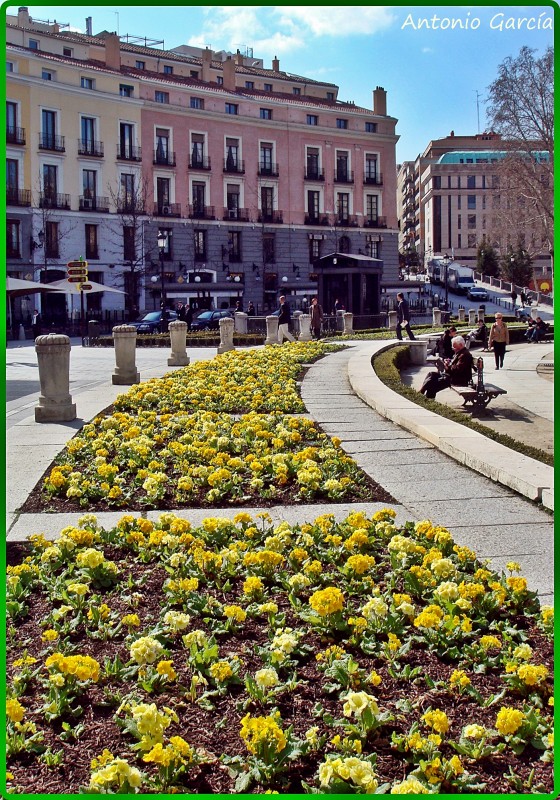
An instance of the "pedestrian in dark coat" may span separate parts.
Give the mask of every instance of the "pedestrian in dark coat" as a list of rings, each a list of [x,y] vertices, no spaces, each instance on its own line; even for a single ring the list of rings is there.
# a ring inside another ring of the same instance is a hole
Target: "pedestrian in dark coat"
[[[404,299],[404,295],[401,292],[397,294],[397,318],[396,333],[397,339],[402,340],[402,326],[405,329],[410,340],[416,340],[410,326],[410,311],[408,302]]]

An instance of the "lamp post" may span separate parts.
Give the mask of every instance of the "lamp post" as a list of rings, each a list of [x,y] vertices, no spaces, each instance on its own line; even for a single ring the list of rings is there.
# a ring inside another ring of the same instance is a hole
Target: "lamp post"
[[[444,271],[445,293],[445,311],[449,310],[448,309],[448,269],[450,261],[449,255],[445,254],[443,258]]]
[[[168,242],[168,233],[164,231],[159,231],[158,234],[157,241],[159,252],[161,291],[161,311],[162,309],[161,326],[163,331],[167,331],[167,322],[168,318],[165,285],[164,262],[165,249]]]

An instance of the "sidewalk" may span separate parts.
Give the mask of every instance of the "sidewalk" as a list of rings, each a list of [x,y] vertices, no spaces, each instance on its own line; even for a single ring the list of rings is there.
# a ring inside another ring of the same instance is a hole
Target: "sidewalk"
[[[311,416],[330,434],[340,437],[344,448],[368,474],[396,498],[397,523],[426,517],[448,527],[458,542],[473,548],[481,558],[488,558],[498,570],[511,560],[520,561],[525,578],[547,604],[553,596],[553,517],[519,495],[455,462],[423,437],[410,432],[371,409],[383,396],[370,365],[372,353],[388,342],[358,342],[311,365],[302,384],[302,397]],[[29,534],[41,532],[53,539],[65,525],[75,524],[84,511],[67,514],[21,514],[17,511],[58,452],[82,425],[114,401],[127,387],[114,387],[111,382],[115,351],[72,346],[70,392],[77,405],[78,419],[66,424],[36,424],[33,415],[38,396],[36,358],[33,344],[20,343],[7,351],[8,422],[7,441],[7,541],[24,540]],[[269,508],[273,520],[304,521],[329,512],[342,519],[351,510],[345,503]],[[167,366],[168,349],[137,350],[137,364],[142,381],[174,370]],[[390,415],[407,415],[406,402],[423,416],[423,427],[436,439],[449,423],[392,393],[388,400]],[[179,512],[195,523],[213,514],[232,517],[239,509],[186,510]],[[214,357],[215,348],[189,349],[191,361]],[[122,516],[123,511],[96,514],[101,524],[111,526]],[[519,464],[519,480],[527,482],[527,465],[512,457],[507,460]],[[368,503],[351,506],[371,514],[384,505]],[[541,380],[534,368],[524,369],[526,381]],[[455,448],[459,450],[469,442],[456,436]],[[156,519],[162,511],[152,511],[147,516]],[[245,509],[255,514],[259,509]]]

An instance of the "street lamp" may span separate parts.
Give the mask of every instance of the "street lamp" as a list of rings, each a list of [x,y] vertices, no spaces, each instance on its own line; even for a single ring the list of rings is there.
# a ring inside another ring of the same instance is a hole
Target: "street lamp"
[[[444,273],[445,291],[445,311],[449,310],[448,309],[448,269],[450,261],[450,258],[448,254],[445,254],[443,258]]]
[[[167,328],[166,325],[168,317],[167,314],[167,307],[165,287],[164,260],[165,251],[168,243],[168,232],[159,230],[157,238],[157,242],[159,250],[160,269],[161,291],[161,306],[162,312],[161,323],[161,327],[164,332]]]

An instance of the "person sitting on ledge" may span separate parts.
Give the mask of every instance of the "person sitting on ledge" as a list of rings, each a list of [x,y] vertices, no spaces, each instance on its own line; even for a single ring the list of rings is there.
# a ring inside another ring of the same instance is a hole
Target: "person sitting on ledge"
[[[466,347],[465,340],[462,336],[458,335],[453,337],[451,342],[454,353],[453,359],[438,360],[437,364],[439,371],[430,371],[426,377],[419,391],[429,399],[434,399],[438,391],[447,388],[452,385],[457,386],[466,386],[472,381],[473,365],[473,357]]]

